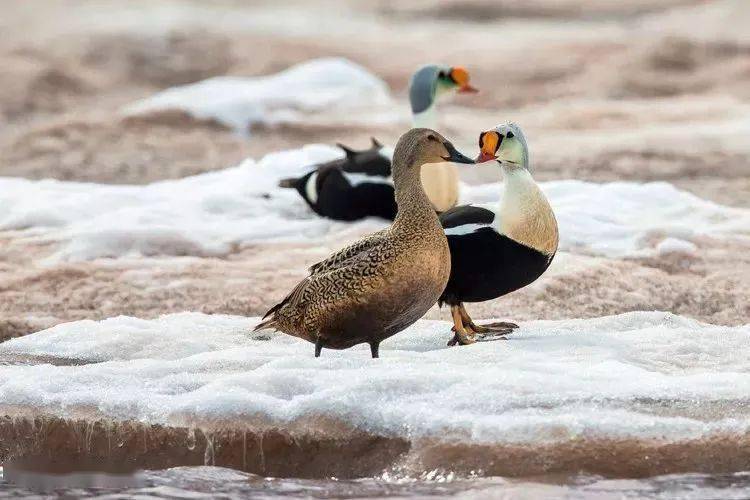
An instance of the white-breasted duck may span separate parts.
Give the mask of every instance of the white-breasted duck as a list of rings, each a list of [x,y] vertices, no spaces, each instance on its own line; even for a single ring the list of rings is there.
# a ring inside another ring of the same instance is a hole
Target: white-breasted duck
[[[558,227],[554,213],[547,199],[532,177],[526,139],[518,124],[508,123],[479,134],[480,155],[476,162],[492,161],[501,169],[504,178],[502,198],[498,204],[458,206],[440,215],[449,244],[452,264],[449,282],[439,300],[439,305],[448,304],[451,308],[454,336],[449,345],[474,343],[477,334],[492,334],[495,339],[511,332],[517,324],[502,322],[485,325],[475,325],[465,308],[463,302],[481,302],[497,298],[530,284],[545,272],[557,251],[559,239]]]
[[[377,357],[380,342],[404,329],[419,319],[438,300],[448,281],[451,261],[446,237],[437,215],[421,184],[420,177],[422,166],[430,167],[441,162],[475,163],[456,150],[450,142],[434,130],[420,128],[410,130],[399,139],[393,157],[393,175],[398,213],[392,225],[349,246],[310,268],[310,275],[303,280],[278,304],[269,310],[264,319],[255,329],[272,328],[315,343],[315,357],[319,356],[323,348],[345,349],[361,343],[369,343],[372,357]]]
[[[343,158],[313,166],[310,172],[298,178],[284,179],[279,183],[280,187],[295,188],[311,209],[319,215],[337,220],[354,221],[371,215],[393,221],[396,215],[391,172],[391,162],[392,150],[373,139],[372,148],[360,152],[338,143],[347,155]],[[408,89],[414,127],[437,129],[436,103],[439,97],[453,92],[466,93],[477,92],[469,83],[469,74],[464,68],[435,65],[427,65],[414,72]],[[428,196],[436,210],[443,211],[455,206],[458,198],[458,175],[455,165],[443,162],[422,172],[422,182]]]

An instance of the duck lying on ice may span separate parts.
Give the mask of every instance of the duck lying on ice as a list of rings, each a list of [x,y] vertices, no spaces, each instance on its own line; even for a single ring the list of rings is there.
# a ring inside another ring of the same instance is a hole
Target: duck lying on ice
[[[481,326],[474,323],[464,307],[464,302],[481,302],[497,298],[530,284],[545,272],[556,253],[559,240],[558,227],[554,213],[547,199],[531,175],[527,143],[521,128],[512,122],[480,134],[479,142],[481,150],[478,162],[491,161],[501,170],[504,178],[503,193],[499,204],[482,206],[474,205],[459,206],[441,214],[440,219],[446,234],[451,254],[451,273],[448,283],[439,300],[439,304],[449,304],[452,313],[454,337],[450,344],[468,344],[475,341],[475,334],[492,332],[497,335],[509,334],[517,325],[510,323],[498,323]]]
[[[420,128],[410,130],[399,139],[393,158],[393,177],[398,214],[391,226],[356,242],[310,268],[310,275],[298,284],[286,298],[269,310],[264,319],[255,329],[272,328],[315,343],[315,357],[319,356],[323,348],[345,349],[361,343],[369,343],[373,359],[377,357],[380,342],[404,329],[419,319],[438,300],[448,281],[451,261],[446,237],[437,215],[424,190],[420,178],[422,167],[431,168],[444,162],[475,163],[456,150],[450,142],[434,130]]]
[[[396,206],[391,175],[391,162],[392,150],[373,139],[372,148],[359,152],[339,144],[346,154],[343,158],[318,165],[302,177],[281,180],[279,186],[296,189],[313,211],[322,216],[338,220],[351,221],[371,216],[392,220],[396,217]],[[463,93],[477,91],[469,84],[469,73],[461,67],[447,67],[435,65],[427,65],[416,71],[410,82],[409,95],[414,127],[437,129],[436,101],[440,96],[456,92]],[[455,206],[458,198],[458,176],[455,165],[444,162],[422,172],[422,182],[428,196],[436,210],[443,211]]]

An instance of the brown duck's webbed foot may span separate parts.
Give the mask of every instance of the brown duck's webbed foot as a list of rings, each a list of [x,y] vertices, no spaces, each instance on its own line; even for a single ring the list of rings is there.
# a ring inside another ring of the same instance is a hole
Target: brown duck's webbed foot
[[[451,312],[454,323],[452,330],[454,334],[453,338],[448,342],[447,346],[453,346],[457,344],[464,345],[475,343],[474,333],[465,328],[462,319],[459,306],[451,306]]]
[[[323,346],[323,343],[321,339],[317,339],[316,343],[315,344],[315,358],[320,357]]]
[[[379,343],[377,342],[373,342],[369,344],[371,345],[370,346],[372,358],[379,358]]]

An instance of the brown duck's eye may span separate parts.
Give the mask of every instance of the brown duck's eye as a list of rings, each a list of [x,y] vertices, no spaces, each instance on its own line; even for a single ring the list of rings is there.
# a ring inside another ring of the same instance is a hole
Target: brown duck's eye
[[[431,141],[437,141],[437,139],[434,135],[430,134],[431,135],[428,135],[427,139]]]

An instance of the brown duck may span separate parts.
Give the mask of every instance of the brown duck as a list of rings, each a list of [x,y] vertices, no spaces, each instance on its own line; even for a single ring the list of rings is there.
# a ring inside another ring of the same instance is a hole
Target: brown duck
[[[323,348],[345,349],[361,343],[369,343],[373,359],[378,357],[379,342],[407,328],[425,314],[437,301],[446,286],[450,273],[450,256],[447,240],[437,215],[421,184],[420,175],[422,166],[451,162],[471,164],[475,162],[459,153],[449,141],[431,129],[417,128],[409,131],[400,138],[395,149],[392,168],[398,212],[392,225],[345,248],[311,267],[309,276],[300,282],[285,299],[269,310],[255,330],[271,328],[315,343],[315,357],[319,356]]]

